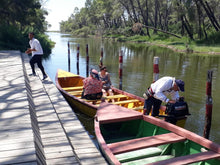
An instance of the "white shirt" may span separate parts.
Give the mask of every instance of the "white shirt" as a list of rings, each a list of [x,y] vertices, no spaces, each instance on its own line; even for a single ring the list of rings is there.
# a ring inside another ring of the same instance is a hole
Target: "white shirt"
[[[32,56],[37,55],[43,55],[43,50],[40,43],[37,39],[33,38],[31,38],[33,39],[29,41],[29,42],[31,49],[35,49],[37,51],[32,51]]]
[[[171,89],[174,85],[175,81],[175,78],[173,77],[163,77],[159,79],[155,82],[151,84],[151,88],[154,93],[154,95],[153,96],[158,99],[162,101],[167,103],[168,101],[169,103],[169,98],[166,97],[169,95],[170,95],[172,99],[173,100],[177,100],[179,98],[179,94],[178,91],[171,90]]]

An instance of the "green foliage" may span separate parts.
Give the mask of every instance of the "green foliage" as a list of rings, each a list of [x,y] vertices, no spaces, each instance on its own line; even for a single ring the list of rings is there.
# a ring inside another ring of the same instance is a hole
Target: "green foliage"
[[[202,44],[213,45],[220,44],[220,32],[212,32],[208,37],[208,39],[203,39],[199,41],[197,41],[197,44]]]
[[[75,35],[76,36],[84,37],[88,37],[90,33],[91,34],[94,34],[93,29],[89,27],[85,26],[83,28],[76,30],[74,30],[71,34]]]
[[[102,29],[103,33],[102,34],[106,36],[111,36],[119,34],[119,40],[122,41],[126,40],[123,36],[129,37],[135,34],[131,30],[134,24],[138,23],[143,25],[140,30],[136,35],[140,34],[144,36],[148,35],[148,31],[144,27],[145,25],[152,27],[148,29],[150,33],[154,32],[153,28],[166,31],[175,34],[179,36],[185,36],[191,39],[195,40],[201,37],[205,36],[206,33],[210,33],[211,30],[216,32],[220,30],[219,26],[217,30],[213,27],[213,19],[209,18],[207,13],[206,8],[211,7],[212,11],[209,15],[216,18],[217,22],[219,22],[220,14],[219,10],[220,4],[220,0],[211,1],[207,1],[205,8],[198,0],[196,4],[194,0],[178,1],[156,1],[150,0],[146,1],[140,0],[119,0],[121,1],[113,0],[87,0],[85,4],[86,7],[79,10],[74,14],[69,17],[68,21],[62,22],[61,27],[61,32],[70,32],[75,31],[81,35],[82,35],[82,31],[85,33],[85,30],[79,30],[76,29],[81,29],[85,26],[86,27],[91,26],[95,26],[98,33],[98,29]],[[148,39],[153,40],[167,40],[170,36],[163,33],[157,32],[158,36],[150,38]],[[146,39],[137,39],[141,41]],[[215,40],[212,40],[211,43],[215,42]]]
[[[27,48],[28,40],[27,35],[26,37],[17,29],[13,26],[7,25],[0,25],[0,49],[11,50],[19,50],[23,51]]]
[[[42,8],[41,4],[41,0],[19,0],[21,1],[15,0],[1,0],[0,3],[0,49],[3,50],[19,50],[23,52],[29,47],[28,41],[29,43],[28,34],[30,32],[35,32],[36,36],[35,37],[39,39],[44,50],[46,54],[51,52],[51,49],[54,43],[52,43],[49,39],[44,33],[46,29],[47,24],[45,20],[45,15],[47,15],[47,11]]]
[[[22,52],[24,52],[29,46],[30,48],[29,44],[28,33],[33,31],[34,33],[35,31],[35,38],[37,38],[40,42],[44,51],[44,55],[45,53],[46,55],[51,53],[51,49],[54,45],[54,42],[51,41],[48,36],[43,33],[40,33],[35,30],[34,32],[33,28],[27,28],[22,32],[15,27],[10,25],[0,25],[0,50],[19,50]]]

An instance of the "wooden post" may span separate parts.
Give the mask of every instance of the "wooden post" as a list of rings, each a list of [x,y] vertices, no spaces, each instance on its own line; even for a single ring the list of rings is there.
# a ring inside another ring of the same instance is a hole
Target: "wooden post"
[[[119,56],[119,80],[120,78],[119,85],[119,89],[122,90],[122,78],[123,64],[123,52],[121,49]]]
[[[212,77],[213,71],[208,71],[207,76],[206,91],[206,110],[205,125],[204,129],[203,136],[204,137],[208,139],[209,139],[209,135],[211,127],[212,113],[212,98],[211,94],[212,84]]]
[[[86,46],[86,58],[87,56],[86,63],[87,61],[86,68],[86,74],[88,78],[89,74],[89,60],[88,47],[88,43]]]
[[[70,49],[69,40],[68,43],[68,70],[70,73]]]
[[[101,52],[100,61],[99,67],[101,68],[103,65],[103,48],[101,48]]]
[[[79,43],[77,46],[77,73],[79,76]]]
[[[157,81],[159,78],[159,57],[154,57],[154,61],[152,62],[154,62],[153,67],[153,82]]]

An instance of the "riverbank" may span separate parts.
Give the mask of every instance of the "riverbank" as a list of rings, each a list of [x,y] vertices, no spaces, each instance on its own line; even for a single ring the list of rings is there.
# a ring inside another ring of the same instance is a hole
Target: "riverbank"
[[[142,43],[147,43],[145,44],[152,45],[162,47],[167,47],[165,48],[171,49],[176,52],[192,54],[209,55],[220,55],[220,45],[216,44],[209,45],[203,44],[198,44],[194,41],[188,41],[188,39],[183,37],[184,38],[173,38],[175,37],[165,38],[157,36],[153,36],[150,38],[147,36],[141,36],[137,35],[129,37],[115,35],[110,37],[108,36],[102,37],[112,40],[122,42]]]

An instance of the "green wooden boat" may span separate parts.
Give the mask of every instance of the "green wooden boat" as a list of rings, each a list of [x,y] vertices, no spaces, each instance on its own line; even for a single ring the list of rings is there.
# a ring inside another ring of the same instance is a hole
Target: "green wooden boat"
[[[118,164],[127,165],[142,165],[146,164],[155,165],[176,165],[185,164],[208,165],[216,165],[220,164],[220,145],[219,145],[196,134],[187,130],[151,116],[146,116],[126,108],[107,103],[101,103],[94,120],[96,137],[101,150],[110,164],[120,165]]]

